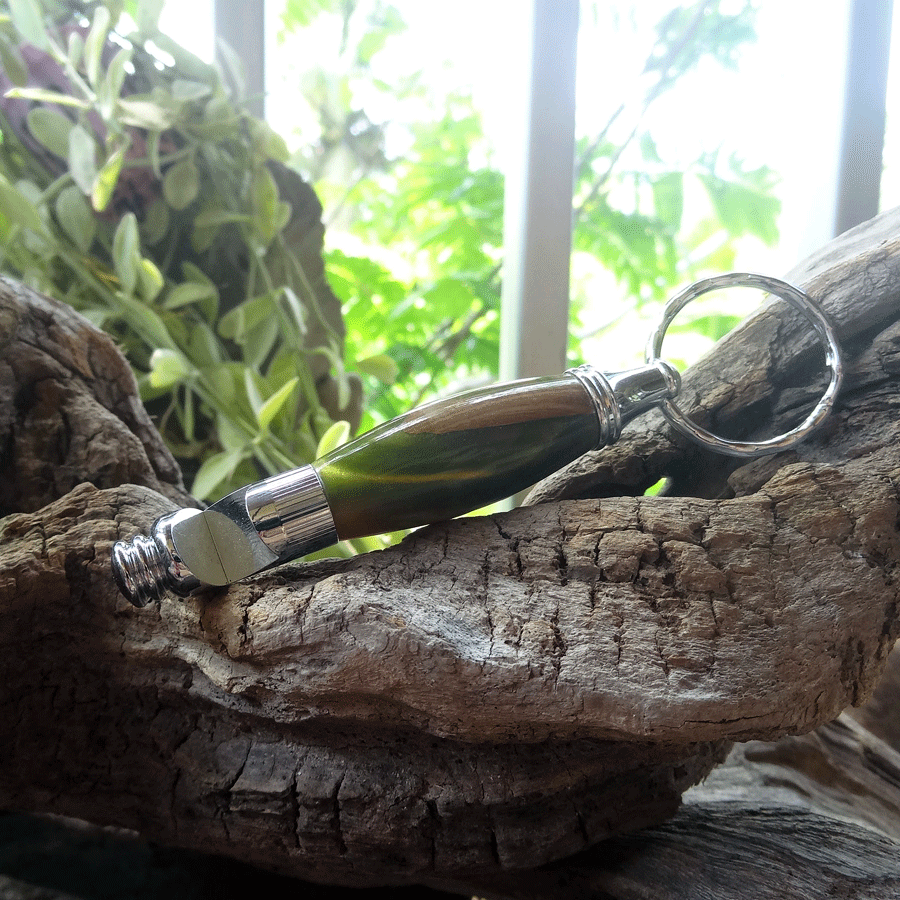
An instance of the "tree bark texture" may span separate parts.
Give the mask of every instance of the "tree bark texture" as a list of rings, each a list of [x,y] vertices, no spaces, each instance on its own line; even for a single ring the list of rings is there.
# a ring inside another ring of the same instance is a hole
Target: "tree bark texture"
[[[774,896],[781,877],[794,879],[777,896],[802,896],[801,876],[831,864],[833,887],[882,898],[897,890],[896,761],[890,746],[855,721],[835,716],[871,695],[896,637],[900,438],[900,213],[890,213],[839,240],[791,276],[821,301],[842,335],[849,370],[839,409],[823,432],[794,451],[747,464],[703,453],[673,434],[657,415],[631,425],[617,446],[585,457],[532,492],[533,505],[504,515],[435,524],[382,554],[281,568],[223,592],[136,610],[117,595],[108,564],[112,542],[145,530],[156,516],[188,501],[176,471],[135,397],[133,381],[111,344],[67,309],[7,283],[0,293],[0,497],[4,510],[0,571],[0,804],[9,809],[54,812],[131,829],[168,846],[209,851],[311,880],[350,885],[421,883],[500,896],[538,896],[537,890],[617,897],[706,896],[700,888],[731,885],[735,896]],[[764,310],[685,376],[684,404],[700,423],[742,436],[782,430],[802,418],[824,385],[820,356],[798,317],[776,305]],[[865,811],[849,783],[831,803],[827,767],[852,769],[881,817]],[[734,752],[668,823],[642,835],[631,832],[674,816],[683,790],[706,775],[734,741],[756,741]],[[667,496],[639,496],[664,475],[671,479]],[[735,865],[721,861],[716,846],[744,850]]]

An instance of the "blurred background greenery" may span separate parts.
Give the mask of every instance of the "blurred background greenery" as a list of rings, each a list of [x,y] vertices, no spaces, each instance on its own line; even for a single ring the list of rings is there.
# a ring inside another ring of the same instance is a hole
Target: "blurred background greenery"
[[[236,486],[305,462],[351,435],[436,396],[497,378],[503,248],[504,180],[495,139],[486,132],[483,102],[460,71],[473,64],[449,43],[421,69],[409,49],[419,40],[409,23],[417,6],[380,0],[287,0],[276,24],[275,56],[291,99],[268,124],[247,112],[237,57],[224,50],[225,72],[184,48],[164,29],[175,5],[156,0],[3,0],[0,4],[0,55],[4,76],[0,154],[1,270],[72,304],[117,339],[134,367],[143,396],[199,499],[214,499]],[[633,316],[698,276],[732,269],[739,241],[775,242],[778,235],[778,178],[768,167],[747,163],[724,135],[690,160],[668,152],[653,112],[690,104],[691,79],[732,70],[755,36],[755,4],[715,0],[663,5],[585,0],[581,24],[629,46],[637,78],[608,85],[576,136],[569,363],[577,364],[601,342],[633,341]],[[693,333],[711,342],[736,323],[740,310],[703,310],[689,323]],[[309,183],[324,206],[325,274],[319,261],[318,206]]]
[[[435,394],[496,378],[500,333],[498,321],[503,265],[503,138],[486,121],[490,101],[467,70],[478,67],[482,80],[504,65],[502,44],[493,65],[473,61],[473,47],[448,34],[443,44],[406,20],[422,18],[409,3],[298,0],[285,4],[276,41],[286,83],[302,86],[297,103],[277,107],[297,167],[309,177],[324,203],[328,228],[328,272],[343,305],[353,355],[364,358],[387,356],[398,374],[391,385],[366,378],[367,413],[374,421],[389,417]],[[680,4],[585,2],[581,14],[582,49],[624,43],[636,57],[628,64],[637,77],[599,88],[587,115],[579,115],[573,197],[573,245],[569,363],[597,357],[598,341],[622,342],[620,330],[642,307],[662,301],[677,287],[704,274],[732,269],[739,240],[749,238],[772,245],[778,238],[777,176],[768,167],[746,165],[726,134],[714,135],[708,149],[691,159],[661,149],[656,132],[668,123],[654,112],[691,105],[692,77],[709,78],[734,67],[755,36],[756,9],[752,3],[706,2]],[[719,311],[697,317],[690,327],[714,340],[734,324],[735,316]],[[627,338],[639,354],[643,336]],[[471,30],[484,26],[461,13]],[[415,52],[414,43],[427,39],[427,50]]]

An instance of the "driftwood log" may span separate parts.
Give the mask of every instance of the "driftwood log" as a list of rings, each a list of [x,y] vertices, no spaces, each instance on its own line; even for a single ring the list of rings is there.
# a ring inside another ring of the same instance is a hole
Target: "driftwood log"
[[[433,525],[382,554],[277,569],[224,592],[135,610],[118,596],[108,567],[111,542],[143,530],[161,513],[191,500],[137,399],[132,376],[110,343],[69,310],[10,283],[0,285],[0,789],[0,808],[60,814],[132,830],[162,845],[209,852],[313,881],[341,885],[422,884],[486,896],[733,897],[900,896],[900,764],[897,757],[896,684],[858,722],[840,713],[872,695],[900,629],[896,576],[900,506],[900,214],[895,211],[845,236],[790,276],[821,300],[840,332],[850,367],[839,410],[822,433],[795,451],[748,464],[703,454],[651,416],[631,427],[617,446],[585,457],[535,490],[531,506],[502,515]],[[685,402],[699,422],[745,435],[781,429],[801,418],[823,385],[821,354],[793,313],[774,305],[763,310],[685,377]],[[731,741],[746,741],[700,786],[680,796],[724,758]],[[646,486],[668,476],[667,496],[642,497]]]

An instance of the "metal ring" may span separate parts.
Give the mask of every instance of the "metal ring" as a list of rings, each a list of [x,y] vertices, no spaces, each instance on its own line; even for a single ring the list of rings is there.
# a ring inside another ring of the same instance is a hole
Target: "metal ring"
[[[824,422],[832,410],[843,379],[843,366],[840,349],[834,329],[817,303],[797,288],[776,278],[750,273],[730,273],[698,281],[674,297],[666,304],[661,321],[648,340],[645,357],[647,363],[661,358],[662,343],[668,329],[680,311],[692,301],[707,293],[727,287],[748,287],[768,292],[784,300],[800,312],[815,331],[825,350],[825,361],[831,372],[830,383],[816,406],[803,422],[794,429],[767,440],[756,442],[740,442],[722,438],[690,421],[672,400],[665,400],[661,405],[661,412],[676,430],[698,443],[718,453],[744,458],[754,458],[788,449],[804,439]]]

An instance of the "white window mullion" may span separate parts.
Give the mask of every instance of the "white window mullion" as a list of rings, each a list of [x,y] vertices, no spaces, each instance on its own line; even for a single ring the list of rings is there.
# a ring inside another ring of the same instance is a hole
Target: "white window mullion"
[[[237,55],[244,67],[247,107],[252,115],[262,119],[265,109],[265,19],[264,12],[265,0],[214,0],[214,29],[216,40],[216,57],[220,57],[219,40],[224,41]]]
[[[852,0],[850,7],[846,78],[838,176],[834,234],[838,235],[877,214],[879,209],[886,113],[887,82],[890,53],[893,0]]]
[[[522,6],[527,8],[528,24],[523,72],[513,83],[522,86],[525,101],[513,129],[506,174],[504,234],[504,257],[501,322],[500,377],[506,379],[562,372],[565,367],[568,330],[574,151],[576,54],[579,13],[578,0],[530,0]]]

